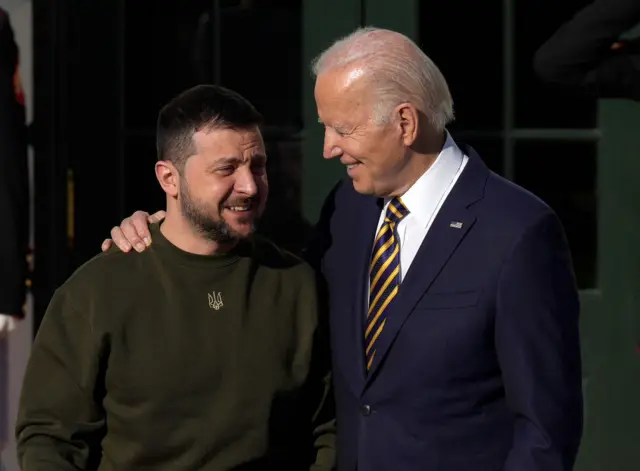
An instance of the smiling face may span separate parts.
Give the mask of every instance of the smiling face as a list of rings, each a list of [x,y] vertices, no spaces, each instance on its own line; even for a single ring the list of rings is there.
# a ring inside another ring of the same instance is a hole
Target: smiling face
[[[373,119],[374,115],[375,95],[371,90],[371,86],[363,78],[363,71],[357,67],[327,70],[318,76],[315,88],[315,96],[319,118],[325,127],[325,133],[323,155],[326,159],[339,158],[353,182],[354,187],[359,193],[380,196],[395,194],[401,186],[402,175],[409,162],[411,153],[407,145],[415,137],[408,134],[414,131],[405,126],[402,114],[407,112],[407,105],[398,106],[391,117],[388,124],[377,124]]]
[[[211,240],[222,244],[250,236],[254,231],[258,218],[263,214],[268,192],[268,184],[266,172],[266,155],[264,143],[259,128],[256,126],[240,130],[223,128],[196,132],[193,137],[196,153],[188,158],[180,175],[179,194],[178,200],[182,214],[198,232]]]

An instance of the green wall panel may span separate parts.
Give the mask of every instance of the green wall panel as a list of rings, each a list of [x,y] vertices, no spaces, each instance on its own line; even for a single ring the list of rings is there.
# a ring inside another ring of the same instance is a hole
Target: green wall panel
[[[640,172],[640,105],[629,101],[617,100],[602,100],[600,107],[600,127],[602,134],[599,151],[599,283],[602,299],[597,305],[587,304],[583,310],[583,355],[585,359],[585,431],[577,467],[577,471],[635,471],[640,468],[640,429],[636,426],[640,421],[640,355],[636,350],[640,340],[640,189],[638,182]]]
[[[364,4],[365,24],[368,26],[389,29],[403,33],[415,41],[417,41],[419,32],[418,23],[418,0],[365,0]]]
[[[302,206],[304,215],[310,222],[315,223],[324,199],[332,187],[344,175],[345,169],[336,161],[325,161],[322,156],[323,140],[323,129],[319,123],[313,94],[314,84],[310,69],[310,63],[314,58],[337,39],[349,33],[362,24],[362,5],[360,0],[303,0],[303,57],[305,66],[303,70],[303,100],[304,138],[302,148],[303,155]]]

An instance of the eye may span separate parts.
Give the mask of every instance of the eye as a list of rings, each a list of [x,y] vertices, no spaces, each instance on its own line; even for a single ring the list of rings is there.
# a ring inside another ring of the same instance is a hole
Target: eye
[[[235,170],[235,167],[231,166],[226,166],[216,169],[217,174],[218,173],[226,176],[233,174]]]
[[[331,131],[336,134],[343,137],[345,134],[343,131],[327,124],[323,124],[321,123],[323,126],[325,130],[325,132],[327,132]]]
[[[253,164],[251,168],[253,173],[257,175],[264,175],[266,172],[266,164]]]
[[[349,134],[348,133],[345,129],[339,128],[333,128],[333,130],[337,135],[341,137],[344,137]]]

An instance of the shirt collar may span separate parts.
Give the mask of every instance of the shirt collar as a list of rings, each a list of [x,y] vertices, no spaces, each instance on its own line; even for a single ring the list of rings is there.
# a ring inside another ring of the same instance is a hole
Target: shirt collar
[[[444,145],[435,161],[427,170],[409,189],[401,198],[406,207],[421,225],[427,227],[431,220],[434,212],[440,201],[446,194],[448,189],[464,160],[464,155],[452,138],[448,131],[445,132],[447,136]],[[384,202],[389,204],[388,199]]]

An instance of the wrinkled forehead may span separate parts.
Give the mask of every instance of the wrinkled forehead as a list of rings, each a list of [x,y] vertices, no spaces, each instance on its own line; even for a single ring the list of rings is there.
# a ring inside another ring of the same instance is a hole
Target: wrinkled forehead
[[[227,157],[250,158],[255,155],[265,154],[265,148],[263,139],[259,128],[257,126],[244,129],[221,128],[207,129],[196,131],[193,136],[193,140],[196,154],[210,158]]]
[[[321,121],[326,122],[336,119],[344,119],[349,116],[355,119],[368,116],[372,112],[374,95],[370,91],[371,87],[360,68],[352,68],[341,70],[330,70],[319,75],[316,80],[315,95],[318,114]]]
[[[332,68],[322,72],[316,77],[315,91],[316,95],[322,96],[347,95],[362,95],[366,94],[370,85],[370,81],[365,79],[369,76],[365,68],[357,64],[348,65],[348,66]]]

